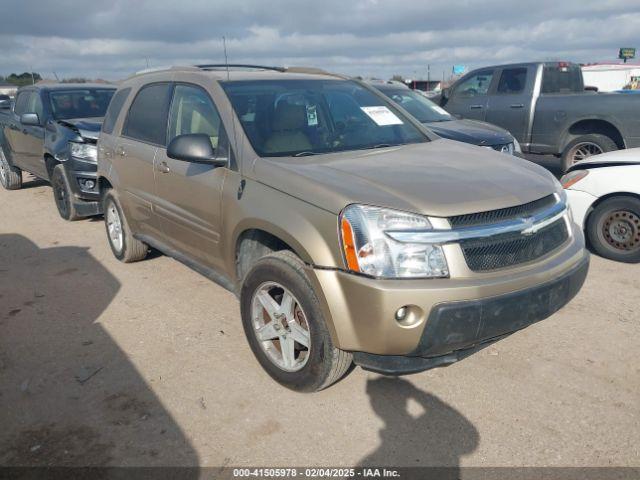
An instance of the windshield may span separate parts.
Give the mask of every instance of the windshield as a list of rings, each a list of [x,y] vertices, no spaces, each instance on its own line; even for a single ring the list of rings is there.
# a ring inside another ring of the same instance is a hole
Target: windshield
[[[65,119],[99,117],[103,117],[105,114],[110,101],[116,89],[75,89],[73,90],[58,90],[50,91],[49,95],[52,113],[54,118],[60,120]]]
[[[338,80],[264,80],[223,82],[223,87],[255,151],[261,156],[298,156],[423,142],[429,139],[394,107],[367,89],[352,81]]]
[[[413,116],[422,123],[439,122],[453,120],[453,117],[442,108],[421,94],[412,90],[402,88],[394,89],[388,89],[384,88],[381,92],[405,109]]]

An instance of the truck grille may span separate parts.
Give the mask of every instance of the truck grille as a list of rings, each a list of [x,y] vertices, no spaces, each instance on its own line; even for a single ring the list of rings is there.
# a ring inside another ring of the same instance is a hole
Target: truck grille
[[[564,217],[530,235],[526,236],[519,233],[511,233],[483,239],[474,239],[464,240],[460,244],[469,268],[475,272],[488,271],[520,264],[535,260],[551,252],[560,246],[568,239],[569,234]]]
[[[457,228],[491,224],[514,219],[520,217],[533,215],[554,205],[557,200],[553,194],[525,204],[512,207],[501,209],[457,216],[448,218],[452,228]]]

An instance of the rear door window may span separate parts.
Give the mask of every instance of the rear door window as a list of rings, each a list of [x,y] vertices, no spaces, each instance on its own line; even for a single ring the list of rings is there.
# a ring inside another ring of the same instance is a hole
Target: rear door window
[[[523,68],[512,68],[504,69],[501,74],[497,90],[497,94],[518,94],[523,92],[525,87],[527,76],[527,68],[521,67]]]
[[[117,119],[128,96],[132,88],[125,88],[117,92],[110,101],[109,106],[106,112],[102,128],[102,131],[108,134],[112,134]]]
[[[166,129],[167,115],[171,92],[171,85],[168,83],[159,83],[145,86],[139,91],[131,105],[123,131],[123,136],[160,146],[166,146]]]

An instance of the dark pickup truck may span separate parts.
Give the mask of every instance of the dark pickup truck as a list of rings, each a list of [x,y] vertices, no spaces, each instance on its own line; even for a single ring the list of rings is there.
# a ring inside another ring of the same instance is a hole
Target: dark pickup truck
[[[599,93],[585,89],[580,65],[564,62],[546,62],[503,65],[483,68],[472,71],[455,82],[440,98],[440,105],[451,113],[465,118],[485,121],[507,129],[519,142],[524,153],[554,155],[562,158],[563,171],[567,170],[571,165],[591,155],[626,148],[640,147],[640,98],[616,93]]]
[[[99,84],[54,84],[30,86],[20,89],[13,106],[6,102],[0,103],[0,182],[8,191],[22,188],[22,171],[28,172],[51,183],[57,208],[62,218],[72,220],[101,213],[96,177],[97,148],[96,144],[106,110],[115,91],[115,87]]]

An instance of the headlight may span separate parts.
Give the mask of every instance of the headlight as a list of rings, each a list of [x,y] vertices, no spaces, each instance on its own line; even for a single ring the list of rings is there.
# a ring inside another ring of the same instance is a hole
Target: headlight
[[[400,242],[389,237],[385,232],[396,231],[423,230],[433,228],[426,217],[394,210],[356,204],[345,207],[340,217],[340,228],[345,261],[349,270],[376,277],[389,278],[424,278],[445,277],[449,275],[447,263],[441,245],[420,243],[420,244]]]
[[[83,143],[69,142],[71,156],[83,160],[97,162],[97,146],[91,144]]]
[[[515,136],[513,140],[514,148],[515,153],[522,153],[521,147],[519,143],[515,138]]]

